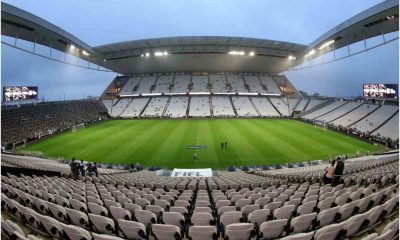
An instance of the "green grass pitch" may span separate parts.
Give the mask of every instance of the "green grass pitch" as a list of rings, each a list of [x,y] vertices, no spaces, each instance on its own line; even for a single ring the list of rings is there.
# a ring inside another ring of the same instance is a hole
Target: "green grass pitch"
[[[157,119],[152,120],[112,120],[90,126],[77,132],[69,132],[38,141],[27,146],[23,151],[41,151],[47,156],[55,157],[62,156],[66,159],[73,158],[101,162],[121,164],[129,164],[138,162],[146,166],[160,166],[168,168],[197,168],[210,167],[214,169],[221,169],[231,165],[258,165],[306,161],[311,160],[326,160],[339,154],[346,154],[353,157],[358,150],[362,154],[383,151],[383,146],[376,146],[354,138],[332,131],[325,131],[320,128],[296,120],[274,119]],[[185,147],[189,145],[207,145],[207,149],[190,150]],[[227,141],[227,148],[222,150],[220,144]],[[199,158],[194,161],[192,157],[195,152]]]

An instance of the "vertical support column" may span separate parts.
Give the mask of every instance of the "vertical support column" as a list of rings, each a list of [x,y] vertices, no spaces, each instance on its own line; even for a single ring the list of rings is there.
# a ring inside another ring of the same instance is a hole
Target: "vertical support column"
[[[349,43],[347,42],[348,56],[350,56],[351,55]]]
[[[51,60],[52,56],[52,41],[50,44],[50,48],[49,57]]]

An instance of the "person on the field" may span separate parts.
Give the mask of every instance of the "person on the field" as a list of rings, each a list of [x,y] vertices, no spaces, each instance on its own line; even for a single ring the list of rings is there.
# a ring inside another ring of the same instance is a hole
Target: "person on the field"
[[[222,141],[221,143],[221,149],[225,148],[224,147],[224,145]]]
[[[335,166],[334,174],[334,178],[332,184],[332,186],[336,186],[340,184],[341,178],[342,174],[343,176],[344,168],[344,164],[343,160],[339,157],[337,157],[337,160]]]
[[[227,148],[227,142],[225,140],[225,146],[223,147]]]
[[[333,162],[332,160],[328,166],[327,165],[326,171],[323,178],[324,184],[332,184],[332,180],[334,175],[335,167],[334,168],[335,164],[335,160],[333,160]]]
[[[195,152],[193,155],[193,160],[194,162],[197,158],[197,154]]]

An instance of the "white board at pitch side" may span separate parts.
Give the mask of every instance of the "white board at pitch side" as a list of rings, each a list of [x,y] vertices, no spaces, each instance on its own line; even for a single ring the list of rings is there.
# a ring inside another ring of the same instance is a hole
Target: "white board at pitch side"
[[[173,177],[212,177],[212,170],[211,168],[199,169],[182,169],[174,168],[170,176]]]

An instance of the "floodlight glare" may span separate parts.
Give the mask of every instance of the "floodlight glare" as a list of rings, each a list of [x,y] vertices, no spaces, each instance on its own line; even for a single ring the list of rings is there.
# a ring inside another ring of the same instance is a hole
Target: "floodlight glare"
[[[254,56],[255,55],[254,51],[250,51],[252,52],[249,52],[249,56]]]
[[[168,53],[169,52],[165,51],[163,52],[164,56],[168,55]]]
[[[84,50],[82,50],[82,54],[86,56],[87,56],[91,55]]]
[[[73,45],[71,45],[68,47],[72,50],[75,50],[77,48]]]
[[[304,57],[308,57],[311,56],[315,54],[315,50],[313,48],[309,53],[304,56]]]
[[[151,56],[150,55],[150,53],[146,52],[145,55],[147,57]]]

